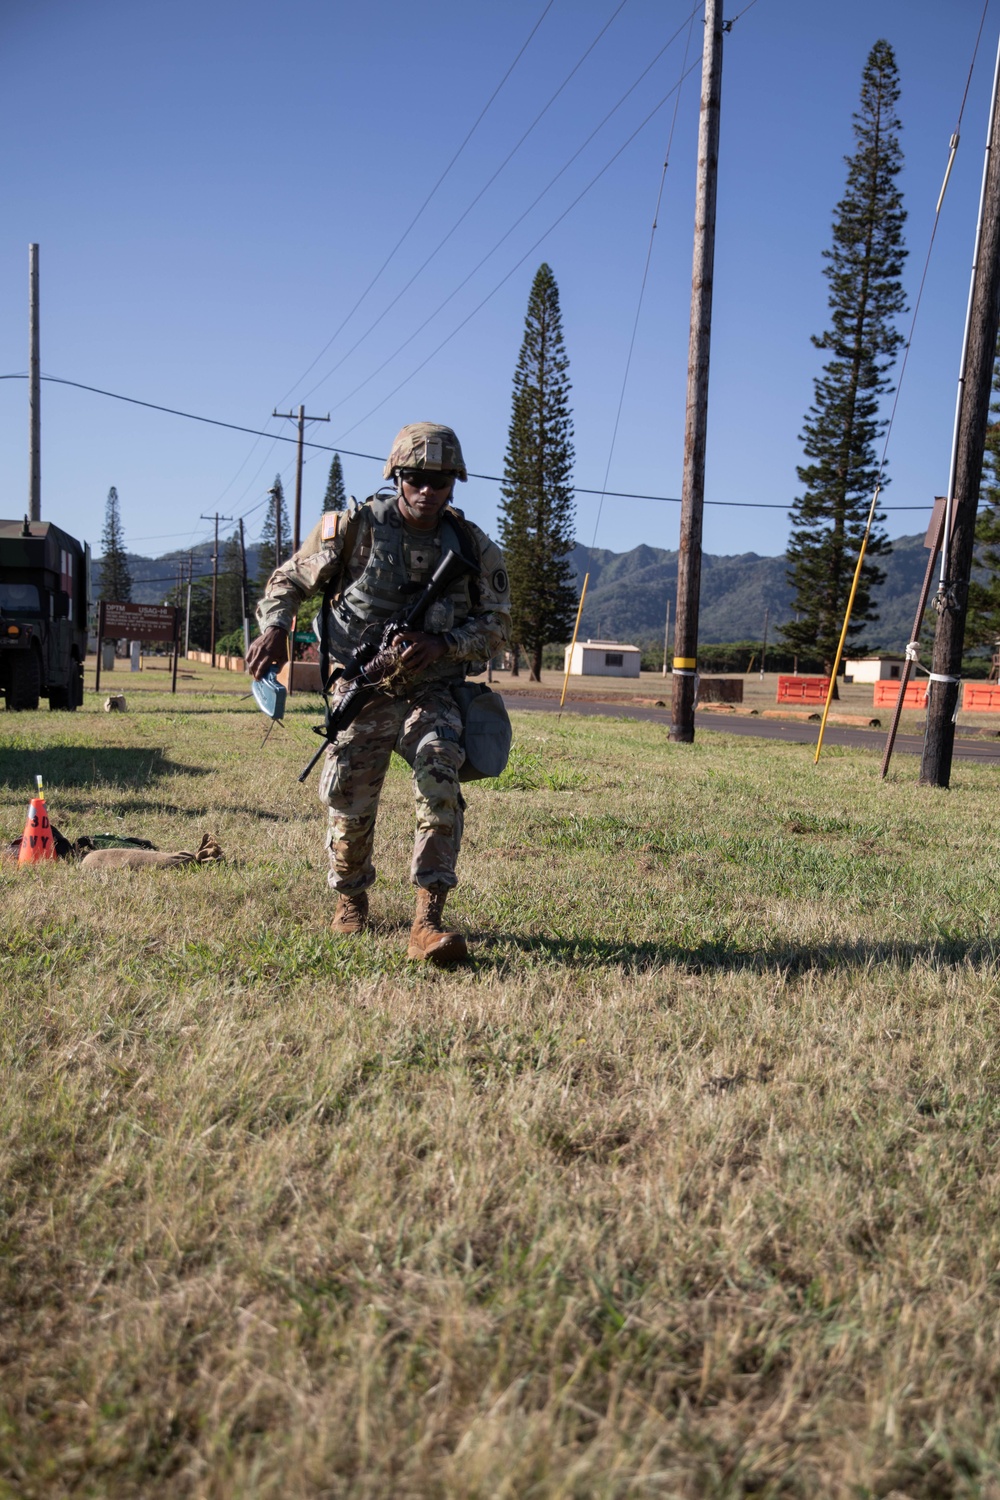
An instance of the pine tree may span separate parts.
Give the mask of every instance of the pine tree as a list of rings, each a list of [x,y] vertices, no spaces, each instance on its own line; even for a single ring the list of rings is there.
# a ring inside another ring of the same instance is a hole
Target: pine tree
[[[847,161],[847,189],[835,212],[832,248],[825,253],[832,327],[812,343],[832,356],[814,385],[814,397],[801,438],[808,463],[796,470],[806,492],[794,501],[787,576],[794,589],[797,618],[781,631],[786,645],[794,651],[819,653],[829,674],[832,669],[871,498],[880,473],[874,443],[887,424],[879,416],[879,399],[891,390],[890,370],[903,338],[894,321],[906,309],[901,274],[906,252],[903,242],[904,210],[896,179],[902,164],[895,107],[899,96],[897,67],[891,45],[882,39],[872,47],[863,74],[859,109],[853,116],[857,150]],[[873,560],[890,552],[882,514],[876,514],[847,637],[851,641],[878,617],[871,594],[886,576]]]
[[[258,595],[263,593],[268,580],[276,565],[276,523],[274,494],[269,494],[264,522],[261,530],[257,582]],[[275,478],[273,488],[277,491],[279,503],[280,533],[278,552],[282,561],[286,561],[291,551],[291,533],[280,473]]]
[[[568,555],[573,546],[574,504],[570,480],[574,458],[572,417],[568,399],[570,388],[557,285],[550,267],[543,262],[536,274],[529,298],[523,340],[514,379],[512,413],[505,459],[500,531],[510,578],[514,642],[528,655],[531,680],[540,680],[543,647],[570,636],[577,600]]]
[[[323,513],[334,511],[340,512],[346,508],[346,494],[341,461],[339,453],[335,453],[331,462],[327,486],[323,503]]]
[[[102,537],[101,584],[101,598],[106,601],[119,602],[131,602],[132,582],[125,549],[119,506],[119,499],[116,487],[109,488],[106,505],[105,525]]]
[[[243,619],[242,608],[242,563],[239,532],[235,531],[224,544],[221,552],[217,596],[217,631],[220,638],[242,628]]]
[[[1000,401],[995,401],[990,409],[991,423],[988,429],[985,445],[983,477],[976,528],[976,569],[986,569],[986,578],[973,577],[970,583],[965,637],[966,649],[993,645],[1000,637]],[[998,343],[994,369],[993,390],[1000,395],[1000,341]]]

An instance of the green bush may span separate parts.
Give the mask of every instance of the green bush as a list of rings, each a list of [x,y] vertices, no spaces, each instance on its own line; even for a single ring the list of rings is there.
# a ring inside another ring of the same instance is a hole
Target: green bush
[[[244,653],[244,637],[242,627],[216,639],[216,650],[217,654],[243,657]],[[251,626],[251,639],[257,635],[256,626]]]

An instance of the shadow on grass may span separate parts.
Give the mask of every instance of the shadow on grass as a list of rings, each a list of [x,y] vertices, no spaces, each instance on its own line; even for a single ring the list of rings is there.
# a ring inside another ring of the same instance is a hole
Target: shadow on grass
[[[58,798],[53,797],[53,806],[57,800],[60,814],[85,814],[89,817],[112,816],[117,818],[130,814],[155,814],[180,816],[191,819],[210,818],[233,814],[271,823],[287,822],[287,814],[241,804],[233,804],[220,800],[210,806],[206,804],[190,804],[180,805],[154,796],[116,795],[106,809],[103,800],[100,809],[95,810],[95,798],[66,795],[59,786]]]
[[[575,969],[619,968],[627,973],[647,973],[673,965],[694,974],[719,970],[797,975],[812,971],[858,970],[888,963],[905,969],[917,964],[954,966],[968,962],[991,963],[1000,959],[1000,945],[983,937],[965,938],[950,933],[922,941],[861,941],[809,945],[785,943],[748,947],[733,943],[707,941],[694,947],[666,942],[629,943],[582,938],[559,938],[483,932],[476,935],[475,961],[477,969],[502,971],[510,967],[513,951],[527,958]]]
[[[144,786],[159,778],[169,776],[202,776],[211,774],[211,768],[184,765],[170,760],[156,747],[130,748],[111,746],[49,745],[31,749],[5,747],[0,764],[0,786],[33,790],[36,775],[41,774],[49,787]]]

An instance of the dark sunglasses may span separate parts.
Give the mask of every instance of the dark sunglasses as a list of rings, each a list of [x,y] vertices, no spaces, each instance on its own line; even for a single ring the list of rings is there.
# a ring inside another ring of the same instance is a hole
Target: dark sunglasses
[[[399,469],[399,476],[401,480],[418,489],[426,487],[438,491],[448,488],[455,480],[457,476],[454,472],[434,471],[419,469]]]

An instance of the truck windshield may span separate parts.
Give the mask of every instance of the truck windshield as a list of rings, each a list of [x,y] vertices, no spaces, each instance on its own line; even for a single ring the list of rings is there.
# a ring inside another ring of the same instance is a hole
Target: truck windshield
[[[40,612],[39,590],[35,584],[0,582],[0,608],[7,613],[25,613],[36,614]]]

